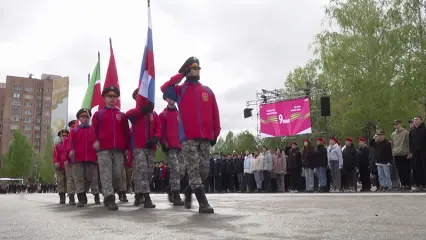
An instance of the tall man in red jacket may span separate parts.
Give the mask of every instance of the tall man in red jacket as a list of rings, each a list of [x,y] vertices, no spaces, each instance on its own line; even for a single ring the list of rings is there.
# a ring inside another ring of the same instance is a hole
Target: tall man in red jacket
[[[60,204],[65,204],[66,197],[65,195],[67,191],[69,198],[69,205],[75,205],[74,192],[74,188],[73,190],[74,184],[69,183],[73,181],[72,173],[70,165],[68,161],[68,147],[67,140],[69,133],[69,131],[65,129],[58,131],[58,137],[60,137],[60,141],[55,146],[53,152],[53,162],[56,168],[57,186],[58,191],[60,198]]]
[[[104,199],[104,205],[110,210],[118,210],[118,207],[115,202],[115,198],[114,189],[119,189],[124,160],[124,152],[128,149],[129,129],[128,119],[125,114],[116,107],[117,98],[120,96],[120,92],[117,86],[106,86],[102,92],[102,96],[103,96],[107,105],[103,108],[98,110],[94,115],[92,119],[92,124],[97,140],[94,144],[95,149],[98,150],[97,156],[98,156],[99,171]]]
[[[170,185],[171,191],[168,191],[168,196],[171,203],[176,206],[180,206],[184,205],[179,193],[180,189],[180,181],[184,176],[185,168],[183,160],[180,156],[179,157],[181,148],[179,132],[179,113],[177,109],[175,104],[177,100],[177,96],[174,89],[169,89],[173,91],[164,92],[163,98],[168,104],[166,108],[160,113],[159,117],[162,128],[162,136],[160,141],[163,149],[167,156],[167,161],[170,165]]]
[[[185,192],[185,208],[191,208],[192,199],[192,193],[194,192],[199,203],[199,213],[213,213],[214,211],[208,202],[204,192],[203,181],[208,177],[209,169],[209,158],[211,146],[215,145],[220,132],[220,123],[218,107],[213,91],[199,82],[200,76],[200,68],[199,59],[190,56],[179,70],[179,73],[173,77],[161,87],[163,93],[168,91],[173,88],[178,97],[180,136],[182,147],[182,153],[188,173],[190,186]],[[186,80],[182,85],[178,85],[185,76]]]
[[[71,130],[69,141],[70,143],[70,151],[69,155],[73,162],[73,173],[75,185],[75,191],[77,195],[78,201],[77,207],[83,207],[87,202],[87,194],[90,186],[96,204],[100,204],[98,176],[98,169],[96,151],[94,148],[94,144],[97,140],[94,130],[89,123],[91,115],[91,110],[84,108],[78,111],[76,115],[81,124]]]
[[[143,107],[141,108],[135,108],[128,111],[126,115],[132,124],[131,147],[133,149],[132,174],[132,179],[134,184],[135,200],[134,205],[139,206],[144,198],[144,208],[155,208],[156,206],[152,202],[150,195],[150,187],[149,185],[152,178],[153,167],[155,155],[155,150],[161,134],[161,127],[158,121],[158,115],[151,109]],[[133,93],[133,99],[136,99],[138,88]]]

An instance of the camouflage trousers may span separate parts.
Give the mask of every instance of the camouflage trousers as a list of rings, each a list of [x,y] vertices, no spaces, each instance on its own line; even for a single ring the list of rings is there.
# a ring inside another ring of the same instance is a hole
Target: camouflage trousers
[[[180,179],[184,176],[185,172],[185,167],[183,159],[180,154],[180,150],[178,149],[169,149],[167,153],[167,161],[170,167],[169,166],[170,172],[170,182],[171,190],[180,190]]]
[[[199,187],[203,187],[204,180],[208,177],[209,169],[209,165],[210,152],[211,146],[209,141],[205,140],[187,140],[182,142],[182,150],[181,155],[184,160],[186,169],[188,174],[189,184],[193,190],[194,189]]]
[[[152,177],[154,161],[154,157],[153,150],[145,149],[133,149],[132,177],[134,185],[134,190],[135,194],[138,193],[150,193],[150,184]]]
[[[60,193],[66,193],[66,176],[65,171],[64,169],[60,170],[58,169],[56,170],[57,188],[57,192]]]
[[[104,198],[115,194],[114,189],[119,189],[121,182],[123,167],[124,155],[122,152],[114,150],[104,150],[97,153],[98,159],[99,171],[100,179],[102,187],[102,191]]]
[[[131,175],[131,168],[124,166],[122,171],[121,178],[121,183],[119,189],[119,191],[121,191],[125,192],[130,189]]]
[[[66,186],[67,191],[65,191],[69,194],[74,194],[75,192],[74,180],[73,173],[73,166],[70,164],[65,164],[65,168],[66,182],[67,188]]]
[[[82,162],[78,162],[73,164],[73,174],[75,187],[75,191],[77,194],[82,193],[89,192],[89,188],[91,189],[91,193],[94,194],[98,194],[99,192],[98,173],[98,167],[96,163]]]

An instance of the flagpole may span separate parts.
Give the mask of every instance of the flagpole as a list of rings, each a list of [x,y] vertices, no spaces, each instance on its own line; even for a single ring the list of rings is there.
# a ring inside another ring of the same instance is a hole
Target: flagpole
[[[88,86],[90,83],[90,73],[88,73]]]
[[[149,8],[150,6],[150,0],[147,0],[148,6]]]

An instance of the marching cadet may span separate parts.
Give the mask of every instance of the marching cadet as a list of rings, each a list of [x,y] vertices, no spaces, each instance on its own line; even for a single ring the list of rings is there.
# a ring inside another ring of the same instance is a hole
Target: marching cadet
[[[56,168],[58,191],[60,198],[60,204],[65,204],[65,193],[68,192],[69,200],[69,205],[75,205],[74,193],[73,184],[70,183],[73,181],[72,174],[72,169],[69,165],[68,159],[67,138],[69,134],[69,130],[63,129],[56,134],[60,137],[60,142],[55,145],[53,152],[53,162]]]
[[[144,198],[144,208],[154,208],[157,206],[152,203],[150,196],[150,183],[152,176],[155,154],[154,148],[158,143],[161,132],[160,124],[158,124],[158,115],[149,107],[144,106],[141,108],[135,108],[128,111],[126,115],[132,124],[131,140],[133,152],[132,169],[132,181],[133,179],[135,198],[134,205],[139,206]],[[138,89],[136,89],[132,95],[134,100],[136,100]]]
[[[161,87],[163,93],[172,89],[176,92],[178,99],[180,134],[180,139],[182,147],[182,153],[188,173],[190,186],[185,190],[185,207],[189,209],[192,204],[192,194],[194,192],[199,203],[199,213],[213,213],[214,209],[210,206],[206,197],[203,185],[204,180],[208,177],[209,172],[210,146],[214,146],[220,133],[220,123],[218,106],[213,91],[199,82],[200,76],[200,68],[199,60],[194,57],[190,57],[185,62],[176,75],[175,75]],[[185,77],[187,78],[182,85],[178,85]]]
[[[106,105],[104,108],[100,109],[93,115],[92,124],[97,140],[94,144],[94,147],[97,151],[100,178],[104,200],[104,205],[110,210],[118,210],[118,206],[115,202],[115,196],[114,189],[118,189],[121,183],[121,177],[124,161],[124,152],[128,149],[129,129],[128,121],[126,115],[116,107],[116,103],[117,99],[120,95],[120,91],[117,86],[106,86],[102,92]]]
[[[98,169],[96,152],[94,148],[94,144],[97,139],[94,130],[89,123],[91,115],[91,110],[84,108],[78,111],[76,115],[81,124],[75,127],[71,130],[69,144],[70,142],[70,151],[69,156],[72,160],[73,164],[73,173],[76,192],[78,200],[77,207],[83,207],[87,202],[87,193],[89,190],[90,185],[91,187],[91,192],[94,196],[95,204],[100,204],[98,181]]]
[[[166,108],[162,111],[159,117],[161,125],[162,132],[162,136],[160,141],[163,150],[167,156],[167,161],[169,165],[171,170],[170,175],[170,185],[171,191],[168,191],[168,196],[171,203],[176,206],[180,206],[184,205],[179,193],[180,189],[180,181],[184,178],[185,172],[185,167],[183,161],[183,159],[179,156],[181,148],[179,133],[179,121],[178,123],[179,113],[175,104],[177,100],[177,97],[174,91],[170,91],[170,93],[165,93],[163,98],[168,104]]]

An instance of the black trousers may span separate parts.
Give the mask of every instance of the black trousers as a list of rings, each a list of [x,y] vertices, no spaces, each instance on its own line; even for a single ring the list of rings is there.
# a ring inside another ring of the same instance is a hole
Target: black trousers
[[[298,191],[302,189],[300,189],[301,183],[301,169],[288,169],[288,172],[290,176],[290,183],[289,190],[296,190]]]
[[[214,191],[217,192],[221,192],[223,191],[222,184],[222,176],[221,174],[219,175],[220,174],[214,176]]]
[[[399,178],[400,178],[401,186],[407,186],[411,187],[411,170],[412,168],[411,159],[407,159],[407,155],[402,155],[404,156],[394,156],[396,166]]]
[[[269,171],[263,171],[263,176],[264,190],[267,192],[272,192],[271,183],[271,172]]]
[[[362,186],[362,190],[369,190],[371,189],[370,172],[368,165],[366,166],[361,166],[360,164],[359,169],[360,179]]]
[[[420,186],[424,187],[426,182],[425,180],[426,174],[426,153],[424,152],[416,152],[412,154],[413,166],[413,171],[415,180],[415,184],[418,186]]]

